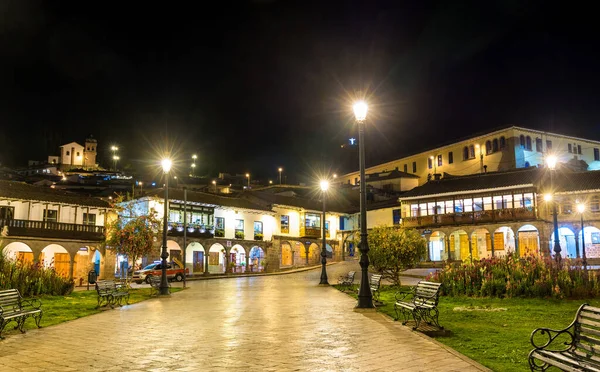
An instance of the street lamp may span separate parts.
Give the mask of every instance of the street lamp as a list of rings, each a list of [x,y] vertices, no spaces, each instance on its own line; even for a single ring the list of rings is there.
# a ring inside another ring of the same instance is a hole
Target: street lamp
[[[167,242],[168,208],[168,199],[169,177],[169,172],[172,166],[172,162],[169,158],[164,158],[161,163],[165,177],[164,207],[163,232],[163,237],[161,257],[161,271],[160,294],[164,296],[169,295],[169,289],[167,279],[167,259],[168,255],[167,248]]]
[[[354,103],[353,108],[356,122],[358,126],[359,138],[359,157],[360,179],[360,244],[359,249],[361,253],[360,261],[361,271],[361,280],[358,298],[357,308],[374,308],[371,291],[369,287],[369,280],[368,273],[369,261],[368,254],[369,250],[367,236],[366,198],[365,155],[365,144],[364,140],[365,122],[368,109],[367,103],[361,100]]]
[[[326,269],[326,193],[329,187],[329,182],[326,180],[320,180],[320,186],[322,193],[323,204],[322,229],[322,240],[321,261],[322,267],[320,281],[319,285],[329,285],[328,280]]]
[[[113,145],[112,147],[111,145],[111,149],[113,153],[113,160],[116,160],[114,159],[116,155],[116,151],[118,151],[118,147]],[[115,164],[115,169],[113,170],[116,170],[116,161]]]
[[[582,247],[582,251],[583,261],[582,261],[584,268],[584,270],[587,270],[587,261],[585,243],[585,237],[584,224],[583,215],[585,211],[585,204],[581,203],[578,203],[577,208],[577,209],[580,214],[581,221]]]
[[[555,257],[558,263],[560,263],[561,257],[560,253],[561,249],[559,237],[558,222],[557,218],[558,214],[556,201],[554,199],[553,204],[553,211],[554,239],[554,245],[553,249],[555,253]],[[556,168],[557,160],[556,156],[552,155],[547,157],[547,162],[548,166],[551,171],[551,187],[554,188],[553,176],[554,178],[554,172]],[[543,198],[547,201],[553,201],[553,194],[546,194]],[[552,193],[555,191],[551,189]]]
[[[113,156],[114,166],[114,170],[117,171],[117,162],[120,158],[119,156],[115,155]]]
[[[279,176],[279,183],[281,186],[282,182],[282,174],[283,168],[281,167],[278,168]]]
[[[247,174],[245,175],[247,179],[248,185],[248,190],[250,187],[250,175],[249,173],[245,173]]]
[[[272,185],[273,183],[273,181],[271,180],[269,180],[269,185]]]
[[[144,182],[140,181],[138,183],[140,187],[140,196],[144,195],[143,194],[143,183]]]
[[[213,184],[215,193],[217,193],[217,191],[216,180],[213,180],[212,183]]]
[[[194,171],[196,166],[196,163],[197,155],[195,154],[192,155],[193,163],[191,165],[192,171],[192,175],[194,175]]]

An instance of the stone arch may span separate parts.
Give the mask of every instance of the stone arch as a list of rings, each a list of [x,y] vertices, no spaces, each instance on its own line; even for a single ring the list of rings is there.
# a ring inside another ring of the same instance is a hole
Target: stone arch
[[[239,244],[235,244],[234,246],[230,248],[229,253],[229,261],[235,265],[232,269],[233,272],[243,273],[246,271],[247,263],[247,257],[246,250],[243,246]]]
[[[42,266],[48,268],[52,268],[60,275],[64,277],[69,277],[71,270],[71,256],[65,247],[61,245],[57,244],[50,244],[42,249],[39,260]]]
[[[451,232],[449,236],[450,244],[450,254],[452,255],[452,259],[457,260],[464,260],[470,258],[470,235],[463,229],[457,229]]]
[[[598,227],[591,225],[593,226],[584,226],[584,232],[585,234],[583,242],[581,239],[582,236],[581,229],[578,233],[578,238],[580,243],[581,251],[581,257],[583,257],[583,248],[585,244],[586,258],[600,258],[600,230]]]
[[[203,245],[199,242],[195,241],[189,244],[186,248],[186,266],[191,274],[202,274],[205,270],[205,260],[206,252]]]
[[[576,258],[577,254],[577,245],[575,241],[575,236],[574,229],[570,226],[564,226],[564,225],[558,228],[559,234],[559,239],[561,250],[561,257],[565,258],[567,257],[572,258]],[[552,231],[550,235],[549,242],[550,245],[549,248],[553,255],[555,254],[554,249],[554,232]]]
[[[13,260],[17,260],[24,263],[33,263],[34,259],[34,255],[33,251],[30,246],[24,243],[20,242],[11,242],[5,246],[2,250],[2,254],[7,258]]]
[[[224,246],[220,243],[215,242],[211,246],[208,253],[208,272],[213,273],[225,273],[226,269],[226,251]]]
[[[516,252],[516,245],[515,234],[512,228],[508,226],[500,226],[494,230],[491,240],[494,245],[494,249],[495,255],[501,257]]]
[[[448,259],[446,243],[445,245],[447,235],[443,232],[438,230],[439,231],[433,231],[430,235],[428,241],[429,259],[432,261],[440,261]]]
[[[167,259],[167,261],[171,261],[178,260],[182,263],[182,250],[180,245],[177,241],[170,239],[168,240],[167,241],[167,251],[169,255]]]
[[[319,246],[315,243],[314,242],[309,245],[307,258],[308,264],[309,265],[315,265],[320,263],[320,250]]]
[[[531,224],[526,224],[519,227],[517,231],[516,246],[518,249],[520,257],[529,256],[536,256],[540,254],[540,250],[539,231],[537,227]]]
[[[307,252],[306,247],[304,243],[300,241],[292,241],[293,243],[292,247],[293,259],[293,264],[296,266],[305,266],[307,263]]]
[[[492,252],[491,237],[490,232],[487,228],[483,227],[476,227],[470,235],[471,241],[471,246],[472,254],[474,259],[488,258],[492,256]]]
[[[259,272],[264,271],[265,261],[265,252],[262,247],[258,246],[253,246],[250,250],[248,256],[248,267],[251,272]]]

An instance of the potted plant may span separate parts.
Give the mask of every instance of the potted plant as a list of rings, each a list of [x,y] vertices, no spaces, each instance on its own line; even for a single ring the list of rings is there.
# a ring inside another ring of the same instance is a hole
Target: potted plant
[[[224,237],[225,233],[224,235],[224,230],[222,229],[216,229],[215,232],[215,237]]]
[[[263,234],[261,233],[254,233],[254,240],[261,240],[262,242],[263,238]]]
[[[231,267],[231,272],[235,273],[236,271],[236,263],[234,262],[230,262],[229,265],[230,269]]]
[[[238,239],[244,239],[244,232],[242,231],[236,231],[235,234],[235,238]]]

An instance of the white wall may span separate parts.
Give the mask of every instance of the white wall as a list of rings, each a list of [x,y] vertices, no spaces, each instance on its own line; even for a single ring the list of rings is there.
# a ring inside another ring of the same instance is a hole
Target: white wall
[[[44,210],[46,209],[46,203],[42,202],[16,201],[0,200],[0,206],[7,206],[14,207],[14,218],[21,220],[43,221]],[[83,213],[88,213],[88,207],[77,206],[62,204],[60,206],[60,212],[58,212],[58,222],[82,224],[83,222]],[[96,226],[104,226],[104,209],[93,207],[89,207],[89,214],[96,214]],[[59,205],[48,203],[47,210],[59,210]]]

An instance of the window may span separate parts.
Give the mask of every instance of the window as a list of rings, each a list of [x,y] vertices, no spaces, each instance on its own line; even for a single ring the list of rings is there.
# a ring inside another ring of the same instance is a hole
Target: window
[[[486,211],[491,211],[492,209],[492,197],[483,197],[483,204],[484,208],[482,208]]]
[[[14,207],[13,207],[4,206],[0,207],[0,220],[12,220],[14,217]]]
[[[254,239],[262,239],[263,237],[263,223],[260,221],[255,221],[254,224]]]
[[[354,180],[354,184],[357,185],[358,185],[358,177],[355,177]]]
[[[80,152],[77,152],[76,155],[78,158],[80,156]]]
[[[492,143],[492,150],[493,152],[497,152],[499,149],[499,144],[498,139],[494,139]]]
[[[432,158],[428,158],[428,169],[432,169],[433,166],[433,162]]]
[[[417,172],[417,166],[416,162],[413,162],[412,165],[412,172],[415,173]]]
[[[90,147],[88,145],[87,150],[88,151],[90,151]]]
[[[464,205],[463,203],[464,211],[465,212],[472,212],[473,210],[473,200],[471,199],[464,199]]]
[[[552,141],[550,140],[546,140],[546,150],[548,151],[552,149]]]
[[[282,215],[280,219],[281,227],[281,233],[289,233],[289,216],[287,215]]]
[[[438,155],[437,158],[437,166],[442,166],[442,155]]]
[[[565,214],[572,214],[572,203],[569,201],[567,201],[562,203],[562,213]]]
[[[504,195],[503,198],[503,203],[502,205],[503,209],[511,209],[513,208],[512,199],[512,195]]]
[[[594,148],[594,161],[600,161],[600,150],[598,148]]]
[[[237,238],[240,234],[240,232],[243,239],[244,229],[244,220],[238,219],[236,220],[235,221],[235,234]]]
[[[543,153],[543,142],[541,138],[536,138],[536,151],[541,153],[542,151]]]
[[[96,214],[83,213],[83,224],[86,225],[96,225]]]
[[[215,217],[215,229],[218,230],[223,230],[225,229],[224,224],[225,220],[224,217]]]
[[[405,164],[403,166],[403,171],[406,173],[408,173],[408,166],[409,165]]]
[[[600,198],[598,197],[594,197],[591,199],[590,206],[590,211],[596,213],[596,212],[600,212]]]
[[[401,218],[400,209],[395,209],[391,212],[393,212],[393,224],[396,225],[400,224]]]
[[[461,213],[464,211],[463,204],[463,200],[459,199],[456,199],[454,205],[454,212],[457,213]]]
[[[473,211],[475,212],[484,210],[483,209],[483,200],[480,196],[479,198],[473,198]]]
[[[425,203],[421,203],[423,204],[419,204],[419,208],[420,216],[426,216],[428,215],[427,204]]]
[[[532,151],[532,140],[530,136],[526,136],[526,150],[531,151]]]
[[[69,156],[70,155],[70,151],[66,151],[66,156]]]
[[[486,141],[485,145],[486,149],[486,155],[488,155],[492,153],[492,145],[491,141],[487,140],[489,141]]]
[[[448,163],[451,164],[453,163],[453,152],[449,152],[448,155]]]
[[[499,147],[500,149],[504,149],[506,146],[506,140],[504,136],[501,136],[499,142]]]
[[[411,204],[411,217],[418,217],[419,215],[419,208],[418,204]]]
[[[47,222],[57,222],[57,217],[58,213],[57,210],[44,210],[43,216],[43,220]]]
[[[578,154],[580,154],[581,156],[582,152],[581,145],[577,145],[577,150]]]
[[[503,209],[502,196],[494,196],[493,198],[494,210]]]
[[[475,149],[474,145],[470,145],[469,148],[469,157],[470,159],[474,159],[475,157]]]
[[[454,204],[453,200],[447,200],[449,201],[445,201],[445,213],[454,213]]]
[[[469,158],[469,151],[468,147],[465,146],[463,149],[463,160],[468,160]]]
[[[310,228],[320,229],[321,225],[321,219],[320,214],[306,214],[305,221],[305,227]]]
[[[600,233],[598,232],[592,232],[591,235],[592,244],[600,244]]]
[[[520,146],[521,148],[525,148],[525,137],[524,135],[520,135],[519,139],[520,141]]]
[[[572,148],[572,144],[568,144],[568,152],[571,153],[573,152]]]

